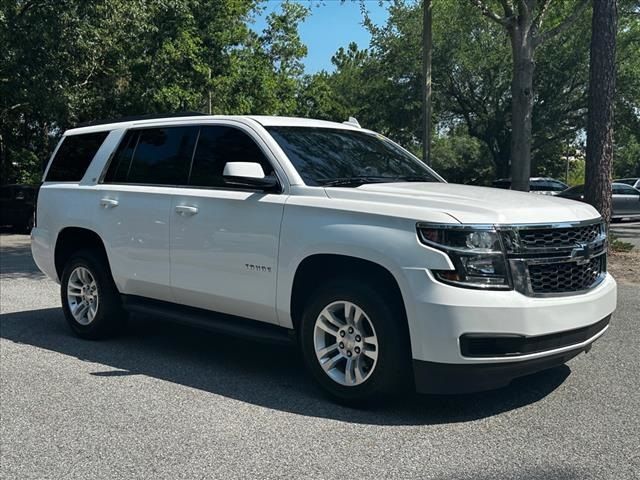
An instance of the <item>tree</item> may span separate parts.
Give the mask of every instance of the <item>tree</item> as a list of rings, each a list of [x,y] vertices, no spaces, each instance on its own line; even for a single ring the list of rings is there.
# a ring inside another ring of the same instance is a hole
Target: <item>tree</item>
[[[617,0],[595,0],[593,8],[590,65],[589,92],[589,107],[588,114],[585,200],[593,205],[608,223],[611,218],[611,176],[613,159],[614,107],[616,72],[615,58],[617,25]]]
[[[532,122],[534,99],[533,83],[535,50],[538,46],[564,31],[578,19],[588,4],[590,0],[581,0],[570,14],[560,23],[554,27],[541,32],[541,29],[552,0],[517,0],[515,6],[511,0],[499,0],[505,15],[499,16],[482,0],[471,0],[480,10],[484,16],[504,27],[510,39],[513,64],[511,87],[511,118],[512,127],[511,140],[511,166],[512,188],[517,190],[528,191],[531,168]]]
[[[64,130],[84,121],[147,113],[193,110],[217,113],[240,114],[244,113],[289,114],[294,113],[303,69],[301,61],[307,50],[298,37],[297,27],[309,10],[293,2],[283,2],[279,10],[268,17],[266,31],[255,33],[248,25],[261,0],[174,0],[103,0],[99,2],[76,0],[53,2],[22,0],[0,0],[0,182],[37,182],[41,175],[41,167]]]

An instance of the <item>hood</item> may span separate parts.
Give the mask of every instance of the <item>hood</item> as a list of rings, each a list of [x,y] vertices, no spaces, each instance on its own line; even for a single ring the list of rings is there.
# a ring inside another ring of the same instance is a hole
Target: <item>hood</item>
[[[581,202],[550,196],[494,188],[442,183],[410,183],[388,183],[368,184],[355,188],[327,187],[326,191],[329,198],[386,204],[387,207],[395,205],[400,209],[408,207],[425,209],[425,218],[415,220],[429,221],[428,211],[432,212],[436,211],[450,215],[461,223],[484,224],[538,224],[588,220],[598,218],[600,214],[591,206]]]

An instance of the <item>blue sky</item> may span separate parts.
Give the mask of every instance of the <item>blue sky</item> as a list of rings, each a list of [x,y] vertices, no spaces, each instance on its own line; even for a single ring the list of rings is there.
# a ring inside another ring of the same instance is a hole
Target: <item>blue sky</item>
[[[306,73],[314,73],[323,69],[330,71],[334,69],[330,59],[339,47],[345,47],[352,41],[356,42],[360,48],[366,48],[369,44],[370,36],[362,24],[362,18],[359,1],[349,0],[342,2],[338,0],[296,0],[305,5],[311,7],[311,12],[307,19],[299,28],[301,38],[308,48],[308,54],[304,61]],[[371,17],[376,24],[384,23],[387,17],[387,5],[380,6],[379,0],[367,0],[366,5]],[[268,0],[265,9],[252,26],[256,31],[261,31],[266,25],[266,16],[270,13],[280,9],[281,0]]]

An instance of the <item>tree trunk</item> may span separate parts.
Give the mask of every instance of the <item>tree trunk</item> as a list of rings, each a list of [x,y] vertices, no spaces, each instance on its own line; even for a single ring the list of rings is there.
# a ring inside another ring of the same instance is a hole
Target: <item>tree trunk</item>
[[[530,34],[531,25],[518,25],[513,27],[510,37],[511,37],[513,60],[513,73],[511,86],[512,100],[512,112],[511,159],[511,168],[512,190],[529,191],[529,180],[531,169],[532,119],[533,101],[533,84],[534,62],[533,57],[534,49],[533,40]]]
[[[615,63],[617,9],[617,0],[595,0],[593,4],[592,33],[590,52],[590,65],[586,163],[585,200],[596,208],[608,223],[611,218],[611,178],[613,155],[613,123],[614,113],[613,109],[616,71]]]
[[[423,20],[422,43],[422,62],[423,86],[423,160],[427,165],[431,165],[431,143],[432,121],[432,86],[431,81],[432,59],[432,0],[423,0]]]

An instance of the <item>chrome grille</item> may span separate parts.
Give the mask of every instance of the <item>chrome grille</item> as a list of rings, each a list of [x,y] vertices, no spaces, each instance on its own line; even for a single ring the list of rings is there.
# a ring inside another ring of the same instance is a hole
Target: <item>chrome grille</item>
[[[605,255],[592,258],[584,263],[576,262],[549,263],[529,265],[528,270],[531,288],[534,294],[567,293],[572,292],[576,292],[589,289],[597,282],[604,269]]]
[[[549,248],[573,247],[578,244],[587,244],[596,241],[601,234],[602,230],[601,223],[594,224],[576,227],[562,228],[524,229],[519,231],[520,242],[522,246],[528,249]]]
[[[606,273],[606,231],[603,223],[597,221],[590,223],[583,223],[533,226],[518,226],[501,228],[503,242],[510,267],[512,283],[515,289],[528,296],[569,295],[593,288],[603,280]]]

